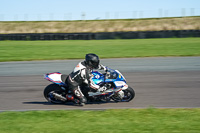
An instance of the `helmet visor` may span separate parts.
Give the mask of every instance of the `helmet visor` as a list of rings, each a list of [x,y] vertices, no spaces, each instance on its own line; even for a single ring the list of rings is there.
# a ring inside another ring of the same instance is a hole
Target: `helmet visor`
[[[97,69],[99,65],[99,61],[91,61],[92,65],[93,68]]]

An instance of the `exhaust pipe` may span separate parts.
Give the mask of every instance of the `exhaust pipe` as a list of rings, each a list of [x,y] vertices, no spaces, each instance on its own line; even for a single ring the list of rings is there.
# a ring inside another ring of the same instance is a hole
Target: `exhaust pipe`
[[[55,98],[62,101],[67,101],[67,98],[63,97],[63,96],[56,93],[52,93],[54,97]]]

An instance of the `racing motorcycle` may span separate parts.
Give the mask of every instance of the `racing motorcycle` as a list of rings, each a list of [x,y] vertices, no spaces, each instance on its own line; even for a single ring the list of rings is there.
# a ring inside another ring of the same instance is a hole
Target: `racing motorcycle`
[[[88,85],[83,85],[82,84],[81,89],[83,93],[88,100],[88,101],[95,102],[109,102],[112,100],[116,102],[128,102],[132,100],[135,96],[135,92],[132,88],[127,85],[125,77],[117,70],[112,70],[114,69],[107,68],[107,70],[104,74],[98,71],[92,71],[92,79],[94,83],[104,88],[106,88],[102,91],[97,91],[95,92],[91,89],[86,86]],[[47,100],[49,102],[56,104],[62,104],[68,102],[72,102],[77,103],[76,101],[78,100],[71,90],[68,89],[68,85],[64,82],[67,76],[68,75],[64,75],[59,72],[55,72],[53,73],[49,73],[44,75],[44,78],[49,81],[54,83],[49,85],[44,89],[44,96]]]

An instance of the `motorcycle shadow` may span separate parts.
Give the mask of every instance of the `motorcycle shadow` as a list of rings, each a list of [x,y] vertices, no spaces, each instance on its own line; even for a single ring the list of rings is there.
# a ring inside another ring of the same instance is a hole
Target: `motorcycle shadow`
[[[42,105],[55,106],[61,105],[74,106],[79,106],[71,102],[67,103],[63,103],[62,105],[62,103],[58,104],[56,104],[48,102],[41,102],[37,101],[34,101],[30,102],[23,102],[23,104],[29,104]]]
[[[81,106],[72,102],[69,102],[61,104],[55,104],[48,102],[33,101],[31,102],[23,102],[23,104],[31,104],[46,105],[55,105],[53,106],[57,105],[61,105],[74,106]],[[113,101],[106,102],[100,101],[90,102],[90,101],[85,104],[87,105],[91,105],[100,104],[113,103],[117,103]]]

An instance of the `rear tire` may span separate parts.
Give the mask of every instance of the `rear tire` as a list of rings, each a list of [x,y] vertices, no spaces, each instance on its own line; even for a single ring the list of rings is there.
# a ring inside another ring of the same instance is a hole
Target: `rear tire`
[[[56,104],[62,104],[66,102],[53,98],[55,97],[50,93],[54,92],[58,94],[62,94],[61,95],[65,92],[60,88],[61,87],[55,84],[51,84],[49,85],[45,88],[43,93],[45,98],[48,100],[46,101]]]

